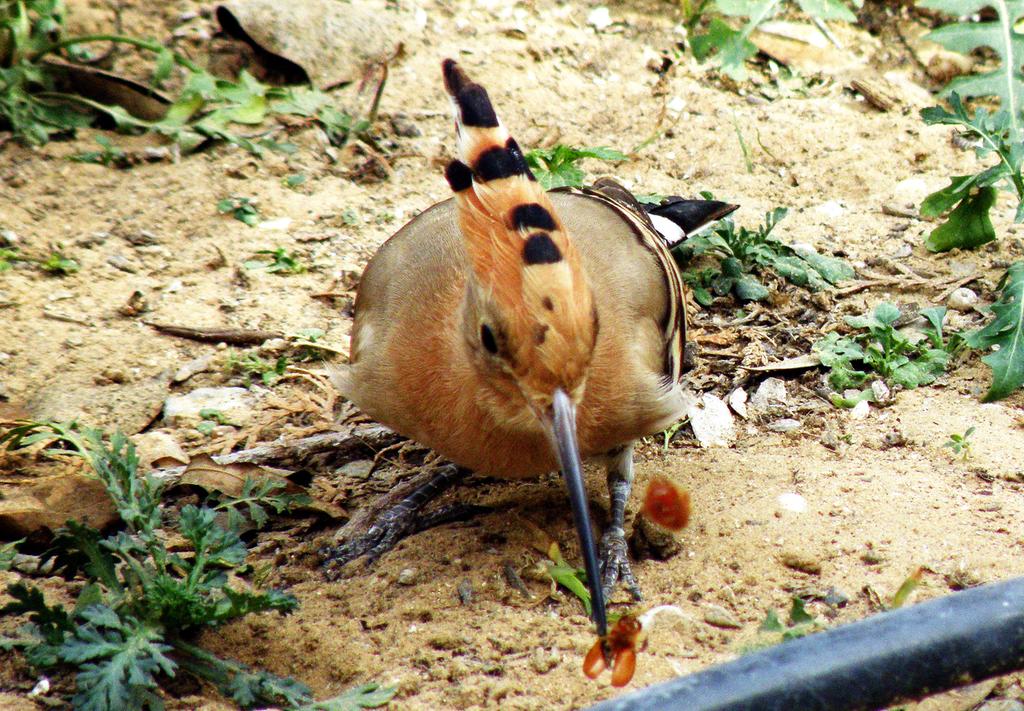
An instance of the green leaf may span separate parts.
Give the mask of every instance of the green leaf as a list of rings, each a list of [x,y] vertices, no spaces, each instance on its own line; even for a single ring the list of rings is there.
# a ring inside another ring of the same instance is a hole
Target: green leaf
[[[823,20],[840,20],[852,23],[856,21],[856,16],[839,0],[797,0],[798,4],[803,11],[810,16],[819,18]]]
[[[766,614],[765,619],[759,627],[759,631],[766,632],[783,632],[785,628],[774,609],[770,609]]]
[[[733,286],[734,293],[740,301],[760,301],[766,299],[769,295],[768,289],[759,281],[755,278],[749,275],[745,275],[735,279]]]
[[[616,150],[605,147],[585,147],[581,148],[562,145],[558,145],[552,148],[536,149],[527,152],[524,157],[533,174],[541,185],[547,190],[562,187],[581,187],[586,173],[576,164],[582,159],[591,158],[609,161],[627,160],[628,156]]]
[[[743,82],[747,77],[745,62],[757,53],[757,49],[742,31],[735,30],[719,18],[712,18],[706,33],[694,36],[691,40],[691,46],[694,56],[701,62],[714,54],[724,73],[737,82]]]
[[[803,599],[799,597],[793,597],[791,603],[791,608],[789,614],[789,621],[791,625],[799,625],[812,623],[814,620],[813,616],[808,613],[805,608],[805,603]]]
[[[1004,398],[1024,384],[1024,262],[1015,262],[1008,270],[1000,282],[1001,298],[990,308],[995,317],[984,327],[967,334],[966,341],[970,347],[978,349],[997,349],[982,358],[983,362],[992,369],[993,381],[982,401],[989,402]]]
[[[979,175],[969,175],[967,176],[955,176],[951,178],[951,184],[929,195],[922,203],[920,209],[920,215],[932,218],[941,216],[950,210],[965,197],[964,192],[970,188],[976,181]]]
[[[995,239],[995,231],[988,213],[995,203],[997,191],[991,187],[983,187],[965,197],[949,215],[947,221],[932,231],[926,241],[927,248],[934,252],[946,251],[955,248],[973,249]]]
[[[361,709],[382,707],[392,699],[396,692],[396,688],[384,687],[371,683],[352,688],[339,696],[324,701],[307,704],[298,707],[293,711],[357,711]]]
[[[925,35],[924,39],[936,42],[953,51],[969,54],[979,47],[991,47],[1001,59],[1001,66],[994,71],[955,78],[944,90],[944,94],[955,92],[966,97],[998,96],[1004,109],[1010,113],[1013,137],[1021,137],[1019,117],[1024,105],[1024,76],[1021,72],[1021,66],[1024,61],[1024,36],[1013,28],[1024,13],[1024,0],[920,0],[918,6],[947,13],[956,17],[969,17],[990,6],[998,13],[995,21],[955,22],[939,28]]]

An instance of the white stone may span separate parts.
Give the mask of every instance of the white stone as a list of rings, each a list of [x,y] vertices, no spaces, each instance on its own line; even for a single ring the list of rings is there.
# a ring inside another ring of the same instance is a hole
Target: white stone
[[[834,200],[831,200],[814,207],[813,210],[820,215],[829,219],[835,219],[840,217],[846,212],[846,208],[840,203]]]
[[[182,395],[171,395],[165,402],[163,415],[165,422],[173,426],[192,425],[201,421],[200,410],[210,409],[219,411],[227,421],[237,425],[243,424],[250,420],[258,398],[253,392],[244,388],[234,387],[222,387],[216,388],[209,387],[197,389]]]
[[[586,24],[593,27],[598,31],[602,31],[612,24],[609,9],[604,6],[599,6],[590,11],[587,16]]]
[[[960,311],[969,311],[974,309],[978,302],[978,296],[972,289],[961,287],[953,291],[950,295],[947,301],[948,308]]]
[[[788,399],[785,382],[782,379],[771,377],[764,380],[751,398],[749,404],[752,410],[765,410],[773,401],[784,405],[788,403]]]
[[[729,394],[727,400],[728,404],[733,411],[743,418],[747,418],[747,401],[748,397],[746,391],[742,388],[737,388]]]
[[[736,436],[734,420],[726,404],[720,398],[706,393],[700,400],[689,407],[687,412],[694,435],[702,447],[721,446],[728,446]]]
[[[867,400],[862,400],[855,405],[850,411],[850,419],[859,420],[866,418],[869,413],[869,404]]]
[[[777,504],[780,510],[796,513],[804,513],[807,509],[807,501],[802,495],[792,492],[787,492],[780,494],[777,498]]]

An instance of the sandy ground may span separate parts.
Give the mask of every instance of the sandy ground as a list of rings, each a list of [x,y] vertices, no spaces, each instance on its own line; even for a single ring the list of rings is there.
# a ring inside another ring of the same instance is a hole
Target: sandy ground
[[[337,413],[323,393],[304,381],[289,381],[261,394],[250,424],[213,442],[189,427],[167,427],[158,417],[167,394],[241,380],[219,368],[174,385],[169,376],[183,364],[209,354],[224,363],[225,349],[157,334],[141,320],[195,326],[326,331],[324,341],[347,351],[352,279],[377,246],[413,215],[449,193],[440,170],[454,148],[438,64],[454,56],[489,90],[504,120],[525,147],[561,143],[631,148],[656,138],[620,166],[587,165],[593,176],[606,169],[639,191],[693,195],[702,189],[741,205],[736,221],[752,226],[774,205],[792,209],[779,235],[843,256],[860,269],[895,276],[917,273],[934,281],[914,289],[875,287],[833,300],[786,287],[749,327],[734,324],[735,308],[726,300],[692,315],[692,328],[706,351],[732,350],[732,357],[706,355],[693,385],[723,397],[737,384],[753,391],[764,377],[737,367],[805,353],[814,333],[883,300],[929,306],[945,291],[935,280],[979,274],[971,286],[988,302],[1001,268],[1022,255],[1006,202],[994,211],[1002,241],[978,254],[928,255],[921,243],[930,225],[895,213],[977,164],[972,154],[955,147],[946,128],[924,126],[915,113],[933,87],[892,38],[836,28],[870,73],[888,73],[903,99],[894,111],[878,112],[844,89],[845,77],[813,77],[783,92],[762,71],[741,96],[687,54],[662,78],[648,68],[649,60],[678,43],[676,9],[669,3],[627,3],[611,7],[612,25],[600,33],[585,23],[592,5],[543,0],[507,7],[502,2],[426,1],[424,30],[410,28],[405,57],[393,66],[381,106],[380,132],[391,152],[391,179],[366,183],[347,178],[365,158],[346,150],[332,163],[311,129],[292,134],[298,153],[259,160],[231,147],[123,171],[67,160],[94,145],[92,132],[35,150],[8,143],[0,149],[0,228],[14,231],[24,252],[44,254],[56,243],[83,266],[77,274],[55,279],[28,267],[0,274],[0,415],[69,418],[132,432],[164,428],[190,451],[230,448],[328,423]],[[894,404],[857,421],[815,396],[821,373],[788,374],[788,401],[739,423],[739,437],[732,447],[701,449],[685,429],[666,450],[654,439],[638,448],[637,490],[662,473],[691,491],[695,515],[677,556],[635,564],[649,605],[677,604],[686,617],[654,628],[631,689],[730,659],[753,642],[768,609],[784,610],[795,593],[813,597],[808,609],[829,626],[867,616],[919,565],[926,571],[915,600],[1024,573],[1024,440],[1021,392],[998,404],[979,404],[989,373],[973,356],[931,388],[899,394]],[[582,675],[581,660],[593,640],[579,604],[532,574],[545,541],[556,540],[575,561],[571,520],[559,482],[554,476],[518,484],[481,479],[448,495],[446,500],[489,504],[496,512],[416,535],[373,566],[337,582],[324,582],[311,553],[333,524],[261,536],[254,563],[274,563],[267,582],[297,594],[302,608],[286,620],[257,616],[202,639],[215,651],[305,680],[322,696],[368,680],[397,686],[399,708],[575,708],[622,693]],[[330,468],[314,472],[312,493],[354,512],[402,473],[391,464],[355,485]],[[193,3],[173,1],[154,11],[145,3],[126,3],[125,30],[167,38]],[[284,247],[312,268],[302,275],[279,276],[240,267],[257,249]],[[217,201],[233,194],[255,198],[265,219],[289,218],[275,229],[251,228],[216,212]],[[179,708],[218,708],[215,693],[185,684]],[[19,663],[0,676],[0,689],[21,695],[34,681]],[[971,458],[958,460],[941,443],[975,426]],[[110,14],[105,2],[70,2],[74,14],[99,23]],[[521,572],[534,597],[528,600],[509,586],[502,571],[507,562]],[[802,494],[808,505],[805,513],[783,511],[776,498],[786,492]],[[136,290],[151,307],[141,318],[118,312]],[[19,460],[8,469],[9,478],[49,471],[44,463]],[[397,136],[387,120],[402,112],[423,135]],[[739,629],[711,626],[705,620],[711,606],[723,607]],[[595,472],[588,486],[597,509],[605,505],[603,478]],[[797,431],[781,435],[767,426],[783,416],[801,420]],[[310,178],[298,191],[282,186],[282,176],[302,172]],[[995,687],[1006,698],[1023,695],[1019,678]],[[836,609],[820,601],[832,588],[849,600]],[[468,579],[473,602],[462,605],[456,587]],[[954,316],[960,328],[982,322],[976,313]],[[736,126],[751,150],[751,170],[746,168]],[[123,139],[123,146],[150,144],[150,139]]]

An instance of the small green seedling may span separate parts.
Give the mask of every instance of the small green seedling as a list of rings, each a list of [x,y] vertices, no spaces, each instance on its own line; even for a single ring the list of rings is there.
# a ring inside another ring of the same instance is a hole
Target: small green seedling
[[[303,173],[297,173],[286,176],[281,180],[283,185],[293,190],[307,182],[307,176]]]
[[[291,274],[297,274],[305,272],[307,268],[301,263],[284,248],[258,250],[255,254],[269,258],[269,262],[259,259],[246,260],[242,265],[249,270],[262,269],[272,273]]]
[[[280,356],[274,362],[267,361],[252,353],[248,353],[239,358],[233,354],[229,356],[227,366],[228,372],[240,372],[248,375],[259,376],[264,385],[272,387],[284,374],[291,360],[286,356]]]
[[[592,158],[607,161],[620,161],[628,159],[626,155],[616,150],[605,147],[589,147],[579,148],[562,145],[557,145],[551,148],[530,150],[525,155],[526,161],[539,183],[547,190],[559,187],[582,187],[586,173],[577,165],[581,159]]]
[[[922,310],[921,314],[930,323],[923,340],[915,342],[894,327],[901,314],[897,307],[888,303],[881,303],[870,316],[847,316],[844,321],[858,332],[846,337],[833,331],[812,346],[823,365],[830,370],[829,383],[837,391],[860,387],[875,373],[888,382],[909,389],[932,383],[945,372],[949,359],[963,347],[963,340],[958,333],[945,338],[941,327],[947,311],[944,307]],[[861,399],[870,399],[863,392]]]
[[[761,301],[769,296],[768,290],[755,274],[771,270],[795,285],[818,291],[854,276],[852,268],[842,260],[807,251],[798,251],[778,240],[772,233],[789,210],[779,207],[766,214],[764,224],[753,230],[736,226],[731,218],[724,218],[710,231],[692,235],[672,250],[679,265],[685,268],[702,255],[719,259],[719,268],[711,267],[686,269],[683,274],[684,281],[691,287],[696,301],[705,306],[711,305],[715,295],[724,296],[732,293],[739,301]],[[701,193],[705,198],[712,199],[710,193]]]
[[[38,262],[41,269],[50,274],[57,276],[66,276],[79,271],[80,265],[73,259],[66,257],[59,251],[54,251],[46,259]]]
[[[923,574],[923,568],[919,567],[905,579],[893,597],[890,609],[896,609],[902,607],[908,600],[912,594],[919,586],[921,582]]]
[[[127,167],[129,164],[126,153],[118,147],[113,145],[109,139],[103,135],[97,135],[94,140],[101,146],[101,150],[95,151],[89,151],[77,154],[71,157],[71,161],[103,165],[109,167]]]
[[[974,433],[976,428],[972,425],[962,434],[951,433],[949,438],[943,445],[943,447],[951,449],[953,453],[960,456],[964,462],[970,457],[972,450],[972,443],[970,438]]]
[[[13,268],[13,262],[18,261],[19,260],[18,249],[0,248],[0,272],[8,271]]]
[[[226,416],[218,410],[210,408],[202,408],[199,413],[201,420],[196,426],[196,430],[207,436],[211,435],[216,426],[221,425],[233,425]]]
[[[224,214],[230,213],[234,219],[238,220],[251,227],[256,226],[261,220],[261,216],[256,205],[250,198],[244,197],[233,196],[220,200],[217,204],[217,209],[219,213]]]
[[[773,608],[767,612],[765,619],[759,627],[759,632],[780,635],[779,642],[783,642],[802,637],[822,627],[821,623],[817,621],[806,609],[806,602],[801,598],[795,595],[792,599],[787,622],[783,623]]]
[[[582,603],[588,616],[591,614],[591,598],[586,583],[586,572],[580,568],[574,568],[566,563],[556,542],[552,542],[548,550],[548,556],[549,560],[544,563],[546,571],[552,581],[553,585],[559,585],[573,593]]]

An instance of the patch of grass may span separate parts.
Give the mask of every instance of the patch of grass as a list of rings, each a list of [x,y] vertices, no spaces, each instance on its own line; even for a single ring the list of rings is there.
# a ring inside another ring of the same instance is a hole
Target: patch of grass
[[[137,133],[153,132],[164,136],[188,153],[212,141],[227,141],[259,156],[264,148],[288,150],[288,144],[278,144],[270,140],[254,141],[238,133],[239,127],[258,125],[271,115],[299,116],[323,127],[333,145],[342,145],[353,136],[373,142],[367,133],[370,123],[332,107],[329,96],[311,87],[268,87],[243,71],[235,82],[214,77],[188,58],[154,41],[110,33],[70,36],[66,32],[64,3],[58,0],[6,0],[0,3],[0,128],[10,130],[19,141],[40,146],[57,136],[73,134],[78,128],[94,125],[100,115],[113,122],[119,131]],[[53,55],[74,64],[92,59],[86,47],[95,43],[112,43],[149,53],[154,56],[151,83],[158,88],[177,72],[182,87],[162,118],[153,121],[137,118],[120,105],[106,104],[84,95],[57,91],[60,70],[43,61]]]
[[[47,273],[57,276],[66,276],[80,271],[80,265],[73,259],[66,257],[59,251],[54,251],[45,259],[38,262],[40,268]]]
[[[676,260],[684,268],[683,279],[691,288],[697,302],[706,306],[711,304],[715,295],[723,296],[731,294],[740,301],[761,301],[769,295],[768,289],[756,275],[771,270],[791,283],[817,291],[853,277],[853,269],[842,260],[807,251],[798,251],[778,240],[772,233],[788,211],[780,207],[766,213],[764,224],[753,230],[736,226],[732,218],[724,218],[710,231],[691,236],[672,250]],[[704,256],[716,257],[719,261],[718,267],[688,268],[697,258]]]
[[[264,269],[270,273],[297,274],[305,272],[307,268],[286,250],[282,248],[259,250],[254,254],[267,258],[248,260],[242,264],[248,269]]]
[[[720,17],[712,17],[705,32],[693,35],[690,43],[693,54],[699,61],[714,60],[724,73],[737,83],[747,80],[746,61],[757,53],[757,48],[748,38],[763,23],[773,17],[783,4],[783,0],[716,0],[713,7],[724,16],[736,18],[745,17],[749,20],[738,30]],[[842,0],[795,0],[795,4],[807,15],[822,20],[841,20],[854,23],[856,17]],[[705,9],[705,4],[694,1],[685,3],[692,8],[696,4],[701,15]],[[863,0],[851,0],[851,4],[857,8],[861,7]],[[698,23],[690,19],[691,29]]]
[[[916,342],[896,329],[895,325],[901,314],[897,307],[887,302],[878,305],[870,316],[845,316],[845,321],[856,332],[846,337],[833,331],[813,345],[813,349],[819,356],[822,364],[830,370],[828,383],[839,392],[861,386],[875,374],[890,384],[910,389],[931,383],[945,372],[949,359],[963,348],[963,338],[958,334],[945,335],[942,328],[946,313],[945,306],[922,310],[921,315],[929,322],[923,339]],[[868,390],[858,399],[871,399]],[[834,404],[848,406],[838,401],[834,398]]]
[[[255,227],[260,222],[262,218],[256,205],[250,198],[246,197],[234,196],[220,200],[217,204],[217,209],[220,214],[229,214],[235,219],[251,227]]]
[[[252,353],[248,353],[240,358],[233,353],[229,355],[226,367],[229,372],[237,372],[248,375],[259,377],[263,384],[269,387],[275,384],[284,374],[291,360],[286,356],[281,356],[273,361],[267,361]]]
[[[217,506],[187,504],[176,518],[167,516],[161,498],[165,484],[150,474],[140,475],[134,446],[119,432],[106,439],[100,431],[61,423],[23,422],[0,437],[0,443],[14,449],[50,438],[61,445],[50,449],[83,456],[104,485],[123,522],[123,529],[106,536],[88,525],[69,520],[55,542],[58,564],[67,575],[81,576],[85,581],[73,606],[47,604],[43,591],[19,581],[7,588],[13,600],[0,610],[0,614],[28,618],[15,636],[0,639],[0,649],[21,649],[30,665],[49,673],[64,668],[76,672],[76,693],[71,703],[77,708],[98,711],[162,708],[159,685],[183,671],[210,682],[223,694],[245,708],[271,705],[292,708],[349,708],[364,696],[370,705],[380,705],[390,698],[388,691],[364,686],[348,697],[312,705],[311,691],[303,684],[215,656],[193,643],[198,634],[249,614],[274,611],[286,615],[298,606],[294,597],[278,590],[256,590],[239,582],[245,570],[246,547],[239,536],[243,522],[265,525],[267,516],[247,515],[254,505],[284,511],[300,501],[298,497],[278,491],[284,483],[270,480],[260,488],[248,483],[242,497],[226,500]],[[217,518],[217,509],[235,511],[225,522]]]
[[[560,144],[551,148],[530,150],[525,155],[526,161],[537,180],[547,190],[560,187],[581,187],[586,175],[578,164],[582,159],[591,158],[607,161],[620,161],[628,159],[626,155],[616,150],[605,147],[572,147]]]

